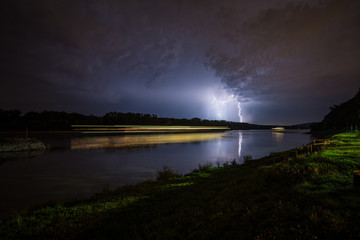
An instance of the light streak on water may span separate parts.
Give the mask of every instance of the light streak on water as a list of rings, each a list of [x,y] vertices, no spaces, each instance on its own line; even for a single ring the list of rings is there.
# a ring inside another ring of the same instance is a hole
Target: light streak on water
[[[103,148],[107,149],[118,148],[123,148],[138,147],[155,145],[160,144],[178,143],[199,142],[212,140],[217,139],[223,136],[225,134],[222,132],[207,132],[205,133],[188,133],[166,134],[151,134],[143,135],[145,134],[131,135],[122,135],[118,136],[114,135],[108,136],[96,136],[75,138],[71,139],[71,150],[88,149],[98,149]]]

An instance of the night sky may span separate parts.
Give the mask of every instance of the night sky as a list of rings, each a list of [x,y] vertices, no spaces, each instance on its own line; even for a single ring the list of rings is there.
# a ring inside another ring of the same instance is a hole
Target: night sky
[[[239,121],[238,108],[240,104],[242,121],[260,124],[291,124],[320,121],[332,105],[344,102],[356,94],[360,86],[360,0],[354,0],[271,0],[223,0],[219,1],[205,0],[92,0],[42,0],[6,0],[1,2],[0,15],[1,20],[0,57],[0,109],[18,109],[24,112],[50,110],[99,115],[112,111],[156,114],[161,117],[220,119]]]

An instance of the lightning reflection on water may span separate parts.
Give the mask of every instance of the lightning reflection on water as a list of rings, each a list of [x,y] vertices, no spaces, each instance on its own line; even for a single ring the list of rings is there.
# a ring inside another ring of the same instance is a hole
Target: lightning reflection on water
[[[241,156],[241,152],[242,148],[241,150],[242,146],[242,132],[239,131],[238,134],[239,134],[238,145],[238,154],[239,158]]]

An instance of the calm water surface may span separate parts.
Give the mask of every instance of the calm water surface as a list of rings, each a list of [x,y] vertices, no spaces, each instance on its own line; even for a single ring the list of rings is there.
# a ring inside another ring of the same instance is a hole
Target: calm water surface
[[[249,131],[231,131],[216,133],[159,134],[143,135],[77,136],[63,138],[53,137],[47,137],[42,140],[62,149],[50,151],[36,156],[21,156],[7,161],[7,156],[3,156],[0,165],[0,212],[5,215],[17,208],[21,209],[50,201],[60,201],[90,197],[94,193],[102,191],[103,186],[108,186],[113,189],[126,184],[131,184],[151,179],[155,179],[157,170],[166,165],[181,173],[186,173],[198,167],[199,164],[213,163],[236,160],[242,163],[244,155],[250,155],[254,158],[263,157],[272,152],[281,151],[306,144],[311,141],[311,136],[298,131],[277,132],[268,130],[253,130]]]

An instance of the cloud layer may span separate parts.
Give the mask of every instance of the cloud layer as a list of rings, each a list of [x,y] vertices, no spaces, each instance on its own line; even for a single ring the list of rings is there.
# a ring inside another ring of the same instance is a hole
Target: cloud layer
[[[164,116],[216,118],[216,113],[208,113],[213,107],[209,101],[209,94],[234,94],[243,107],[244,120],[260,123],[292,123],[320,120],[329,106],[352,97],[360,85],[360,72],[359,68],[360,50],[359,44],[360,4],[356,0],[300,1],[193,1],[182,0],[176,1],[23,1],[5,1],[1,16],[4,36],[1,40],[2,51],[0,68],[3,88],[0,89],[2,108],[20,108],[26,111],[50,109],[99,114],[109,111],[126,111],[154,113]],[[225,111],[230,112],[228,119],[236,121],[237,109],[235,105]]]

